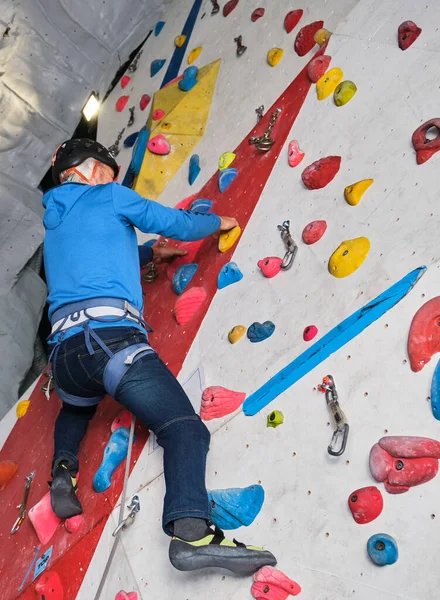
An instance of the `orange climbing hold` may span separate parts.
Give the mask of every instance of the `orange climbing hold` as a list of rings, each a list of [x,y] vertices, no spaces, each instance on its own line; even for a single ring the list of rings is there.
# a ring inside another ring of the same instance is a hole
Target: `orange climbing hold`
[[[322,21],[317,21],[302,28],[298,33],[295,40],[294,47],[296,53],[301,57],[305,55],[312,50],[316,43],[314,37],[315,33],[323,28],[324,22]]]
[[[301,9],[296,9],[298,10],[293,10],[287,13],[287,14],[284,20],[284,26],[287,33],[290,33],[296,26],[299,22],[303,15],[303,10]]]
[[[301,591],[301,587],[282,572],[271,566],[264,566],[253,576],[254,580],[251,590],[253,597],[257,600],[286,600],[289,595],[294,596],[298,595]]]
[[[193,287],[183,293],[176,301],[174,309],[174,313],[177,323],[182,326],[186,325],[192,318],[205,300],[207,295],[205,290],[200,287]]]
[[[125,96],[121,96],[117,101],[115,106],[117,111],[120,112],[122,112],[127,104],[129,97],[128,95],[123,95]]]
[[[3,490],[15,474],[18,468],[18,463],[10,460],[0,461],[0,490]]]
[[[233,391],[220,386],[212,386],[205,389],[202,395],[202,400],[200,412],[200,417],[206,421],[216,418],[220,418],[232,413],[240,407],[244,401],[246,397],[245,393]]]
[[[409,331],[407,348],[412,371],[416,372],[421,371],[426,364],[430,361],[433,355],[440,351],[440,296],[437,296],[424,304],[416,313],[413,318]]]

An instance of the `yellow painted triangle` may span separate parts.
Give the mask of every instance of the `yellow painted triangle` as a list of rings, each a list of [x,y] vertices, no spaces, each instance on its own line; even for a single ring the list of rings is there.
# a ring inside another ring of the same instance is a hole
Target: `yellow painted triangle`
[[[220,65],[220,58],[199,70],[197,77],[198,84],[188,92],[182,92],[176,82],[159,90],[154,96],[150,113],[147,123],[147,129],[150,129],[150,139],[159,134],[163,134],[171,144],[171,152],[165,156],[155,155],[146,150],[141,168],[134,186],[135,191],[147,198],[155,200],[165,188],[185,161],[191,155],[204,134],[208,118]],[[155,122],[152,117],[153,112],[158,109],[164,110],[166,116]]]

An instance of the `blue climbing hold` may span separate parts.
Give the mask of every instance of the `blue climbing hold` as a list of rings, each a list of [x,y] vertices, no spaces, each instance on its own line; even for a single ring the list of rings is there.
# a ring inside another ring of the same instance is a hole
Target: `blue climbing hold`
[[[197,83],[197,79],[195,78],[190,77],[179,80],[178,85],[181,90],[187,92],[191,90]]]
[[[164,65],[166,61],[165,59],[156,59],[152,61],[150,68],[150,73],[151,77],[154,77],[161,69]]]
[[[154,32],[156,37],[159,35],[163,28],[165,24],[165,22],[163,21],[158,21],[155,27],[155,28]]]
[[[211,200],[205,199],[201,198],[203,199],[198,199],[193,201],[190,208],[191,211],[203,214],[205,214],[209,213],[212,207],[213,203]]]
[[[222,289],[239,281],[243,278],[243,274],[235,262],[229,262],[223,266],[218,276],[218,289]]]
[[[113,432],[105,448],[102,461],[93,479],[93,487],[96,493],[102,492],[109,488],[111,484],[111,479],[116,469],[126,457],[128,449],[129,435],[129,429],[124,427],[120,427]]]
[[[141,128],[132,152],[132,158],[130,167],[136,177],[139,174],[143,161],[146,152],[150,131],[145,126]]]
[[[275,326],[273,322],[267,321],[263,323],[255,322],[248,328],[247,332],[247,336],[249,340],[253,343],[255,343],[263,341],[271,336],[275,330]]]
[[[218,182],[220,191],[221,192],[225,191],[232,181],[236,178],[237,174],[237,169],[233,168],[227,168],[219,172]]]
[[[260,485],[253,485],[246,488],[233,488],[207,491],[212,510],[212,520],[219,528],[225,530],[236,529],[242,526],[248,526],[253,522],[261,510],[264,500],[264,488]]]
[[[199,69],[195,66],[190,66],[186,68],[183,73],[183,77],[184,79],[188,79],[189,78],[194,79],[197,77]]]
[[[134,132],[125,138],[123,144],[125,148],[129,148],[133,147],[138,137],[139,133],[140,132]]]
[[[367,551],[371,560],[378,566],[382,566],[394,564],[398,559],[398,547],[395,539],[387,534],[381,533],[371,536],[367,543]]]
[[[175,272],[173,276],[172,283],[173,288],[176,294],[181,295],[187,286],[190,282],[198,268],[198,264],[194,263],[189,263],[180,266]]]
[[[197,178],[200,173],[201,170],[200,165],[199,155],[195,154],[193,156],[192,154],[189,164],[189,174],[188,178],[189,180],[189,184],[192,185]]]
[[[440,420],[440,361],[439,361],[434,372],[431,385],[431,395],[430,393],[431,401],[431,407],[433,415],[437,420]]]

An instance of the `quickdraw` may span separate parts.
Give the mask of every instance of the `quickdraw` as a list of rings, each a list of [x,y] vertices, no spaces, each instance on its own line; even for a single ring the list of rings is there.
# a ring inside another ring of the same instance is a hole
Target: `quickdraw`
[[[344,413],[340,407],[338,400],[338,395],[333,377],[329,374],[323,378],[322,384],[318,384],[318,390],[325,394],[327,405],[332,415],[336,428],[333,433],[331,441],[327,449],[329,454],[333,456],[341,456],[345,450],[347,442],[349,430],[349,426]]]
[[[298,247],[292,237],[290,231],[290,220],[285,220],[282,225],[278,225],[278,229],[281,233],[281,237],[285,244],[287,250],[282,261],[281,266],[281,270],[286,270],[290,269],[293,263],[298,250]]]

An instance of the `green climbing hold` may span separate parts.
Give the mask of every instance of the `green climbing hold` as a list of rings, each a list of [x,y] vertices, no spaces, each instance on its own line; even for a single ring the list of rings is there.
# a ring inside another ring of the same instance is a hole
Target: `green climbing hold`
[[[270,427],[275,428],[284,423],[284,416],[282,412],[277,410],[272,411],[267,417],[267,427]]]
[[[337,106],[342,106],[348,103],[353,97],[357,90],[357,86],[351,81],[347,80],[340,83],[336,88],[334,94],[334,101]]]

